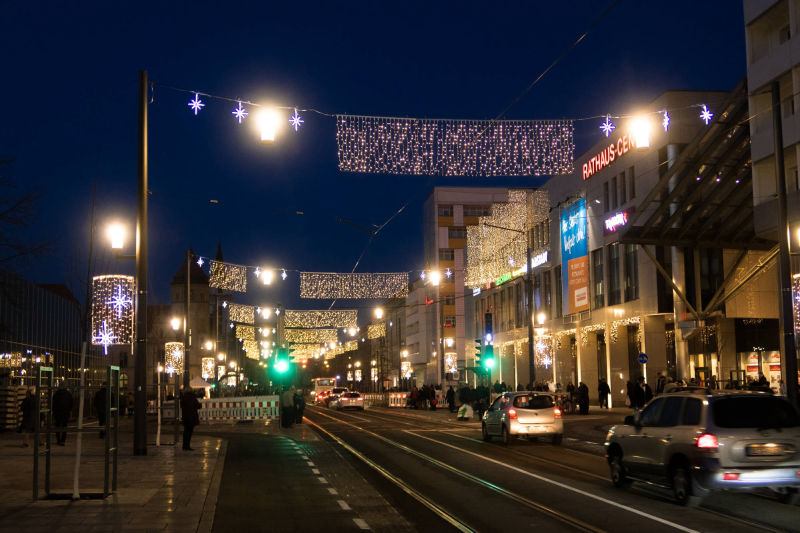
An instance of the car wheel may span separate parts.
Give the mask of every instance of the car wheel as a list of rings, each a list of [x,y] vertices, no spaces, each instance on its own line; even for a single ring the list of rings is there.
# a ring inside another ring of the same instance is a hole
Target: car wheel
[[[609,461],[610,471],[610,476],[613,486],[619,488],[623,487],[629,484],[629,481],[622,462],[621,452],[617,451],[612,453]]]
[[[491,440],[491,436],[489,434],[485,423],[483,423],[481,428],[482,436],[483,441],[488,442]]]
[[[554,434],[552,437],[552,444],[556,446],[557,446],[561,445],[563,438],[563,434]]]
[[[691,477],[688,468],[682,465],[679,465],[673,468],[672,477],[672,483],[673,495],[677,504],[692,507],[699,506],[703,498],[693,494],[693,486]]]
[[[800,505],[800,490],[795,488],[787,487],[778,493],[778,500],[782,503],[790,505]]]
[[[505,445],[509,445],[511,440],[510,437],[509,433],[505,425],[503,425],[501,431],[501,435],[502,443]]]

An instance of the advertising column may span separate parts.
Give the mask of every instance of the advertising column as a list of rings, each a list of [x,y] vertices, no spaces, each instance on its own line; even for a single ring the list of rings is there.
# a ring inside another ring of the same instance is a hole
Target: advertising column
[[[587,212],[585,199],[581,198],[561,212],[560,224],[562,265],[562,294],[564,305],[563,315],[573,314],[590,309],[587,225]]]

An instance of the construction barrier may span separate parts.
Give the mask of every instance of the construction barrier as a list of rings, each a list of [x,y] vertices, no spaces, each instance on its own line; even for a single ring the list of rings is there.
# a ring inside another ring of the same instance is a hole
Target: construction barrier
[[[407,403],[407,399],[409,394],[408,392],[401,392],[397,393],[389,393],[388,407],[405,407]]]
[[[199,415],[201,421],[226,421],[249,420],[279,420],[280,410],[279,398],[276,394],[272,396],[244,397],[202,399]]]
[[[364,397],[364,407],[387,407],[387,402],[386,395],[382,393],[365,393],[361,395]]]

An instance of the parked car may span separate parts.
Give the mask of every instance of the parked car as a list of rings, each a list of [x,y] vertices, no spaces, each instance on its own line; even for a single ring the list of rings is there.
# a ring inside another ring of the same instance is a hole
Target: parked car
[[[359,392],[344,392],[331,401],[330,407],[335,408],[338,410],[347,409],[351,409],[364,410],[364,398]]]
[[[652,400],[635,416],[626,417],[624,425],[617,425],[608,430],[605,445],[612,483],[620,488],[634,478],[670,487],[678,504],[698,505],[709,492],[717,490],[751,491],[758,488],[769,488],[776,492],[781,500],[788,503],[800,503],[800,416],[795,408],[782,397],[760,392],[722,391],[681,391],[660,396]]]
[[[549,393],[529,392],[508,392],[498,397],[483,415],[482,420],[482,436],[484,441],[489,441],[495,436],[499,436],[506,445],[514,437],[523,437],[531,438],[541,436],[549,436],[555,445],[561,444],[563,436],[563,422],[560,409],[556,405],[554,397]]]

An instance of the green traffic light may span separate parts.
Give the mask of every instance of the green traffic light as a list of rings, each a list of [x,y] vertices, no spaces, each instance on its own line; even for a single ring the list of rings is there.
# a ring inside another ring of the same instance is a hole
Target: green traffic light
[[[275,369],[280,373],[285,373],[289,368],[289,363],[285,360],[278,360],[275,365]]]
[[[488,358],[483,361],[484,365],[487,369],[490,369],[494,367],[494,364],[495,362],[493,358]]]

